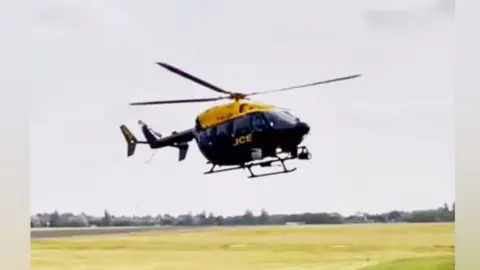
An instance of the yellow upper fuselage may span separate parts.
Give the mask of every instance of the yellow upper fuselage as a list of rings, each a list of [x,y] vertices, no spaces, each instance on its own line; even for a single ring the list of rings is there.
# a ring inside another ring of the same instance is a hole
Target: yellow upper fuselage
[[[202,112],[198,117],[198,122],[202,128],[209,128],[220,124],[229,121],[236,119],[255,112],[265,112],[272,111],[276,109],[276,107],[271,105],[257,103],[253,103],[242,101],[235,101],[230,103],[216,106]]]

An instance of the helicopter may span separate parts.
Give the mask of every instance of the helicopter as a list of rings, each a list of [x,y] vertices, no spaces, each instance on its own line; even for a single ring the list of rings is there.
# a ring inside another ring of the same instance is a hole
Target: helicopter
[[[292,159],[305,160],[310,160],[312,155],[306,146],[301,145],[305,137],[310,131],[310,126],[286,109],[271,105],[250,101],[249,97],[264,94],[292,90],[356,78],[362,75],[358,74],[301,85],[245,94],[225,90],[169,64],[161,62],[155,63],[173,73],[223,95],[217,97],[137,102],[130,103],[131,106],[145,106],[149,105],[211,102],[223,100],[233,100],[226,104],[214,106],[200,113],[195,119],[194,127],[178,132],[174,131],[171,135],[165,136],[151,128],[141,120],[137,121],[146,140],[140,142],[126,126],[121,124],[120,129],[127,143],[127,157],[134,155],[137,144],[144,144],[149,146],[152,150],[167,147],[173,147],[179,150],[178,160],[182,161],[186,158],[190,141],[195,140],[200,151],[212,168],[203,174],[209,174],[240,169],[249,170],[249,178],[294,172],[296,168],[287,168],[285,162]],[[256,174],[252,171],[252,167],[270,167],[276,163],[280,163],[282,169],[275,172]]]

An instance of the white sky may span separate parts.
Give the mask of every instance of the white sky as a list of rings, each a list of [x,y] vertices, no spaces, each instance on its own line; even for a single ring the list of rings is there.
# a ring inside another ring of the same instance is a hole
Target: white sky
[[[198,212],[203,210],[226,214],[243,213],[246,207],[258,212],[262,207],[271,212],[335,211],[346,214],[358,211],[379,212],[397,209],[431,208],[454,200],[453,92],[454,46],[453,17],[440,1],[277,0],[265,1],[157,1],[45,0],[35,6],[33,41],[37,55],[31,63],[33,70],[23,70],[36,87],[32,97],[31,120],[31,154],[32,212],[59,210],[100,214],[105,208],[116,214],[145,214]],[[176,105],[140,108],[127,106],[130,101],[213,96],[218,95],[155,66],[155,61],[166,61],[228,90],[248,92],[305,83],[360,72],[363,78],[320,87],[260,97],[256,100],[289,108],[313,128],[305,143],[314,154],[311,162],[292,162],[289,166],[298,166],[297,173],[247,180],[247,172],[239,171],[204,176],[203,172],[210,169],[194,144],[185,161],[178,164],[176,149],[161,149],[148,165],[151,150],[140,147],[133,158],[126,159],[126,144],[117,126],[124,123],[140,136],[136,121],[140,118],[162,133],[191,128],[197,114],[212,104]]]

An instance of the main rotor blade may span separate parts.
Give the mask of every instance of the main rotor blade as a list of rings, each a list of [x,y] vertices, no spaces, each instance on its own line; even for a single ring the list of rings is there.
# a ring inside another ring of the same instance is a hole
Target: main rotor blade
[[[227,94],[232,94],[229,91],[222,89],[207,82],[183,71],[177,68],[165,63],[157,62],[158,65],[174,73],[190,80],[205,87],[220,93]]]
[[[169,104],[188,103],[207,102],[216,101],[228,98],[229,97],[218,97],[216,98],[209,98],[191,99],[187,99],[171,100],[157,101],[137,102],[131,103],[129,104],[133,106],[150,105]]]
[[[246,95],[249,96],[263,94],[275,92],[285,91],[290,90],[308,87],[324,84],[340,81],[345,80],[356,78],[361,76],[361,74],[356,74],[350,76],[342,77],[328,80],[317,82],[301,85],[294,86],[283,88],[270,90],[258,92],[254,92]]]

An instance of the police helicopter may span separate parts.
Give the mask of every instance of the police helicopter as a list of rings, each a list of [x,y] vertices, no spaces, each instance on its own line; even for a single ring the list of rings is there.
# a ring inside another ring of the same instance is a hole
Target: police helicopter
[[[288,169],[284,161],[295,159],[302,160],[311,160],[311,154],[307,148],[300,145],[310,130],[309,125],[287,110],[271,105],[248,101],[248,97],[263,94],[297,89],[351,79],[361,76],[360,74],[289,87],[245,94],[222,89],[166,63],[157,62],[158,65],[178,75],[223,95],[210,98],[186,99],[139,102],[130,103],[131,106],[207,102],[226,100],[233,100],[228,103],[212,107],[199,114],[196,118],[194,127],[180,132],[174,132],[166,137],[155,131],[142,121],[138,121],[145,139],[144,141],[139,141],[125,125],[119,126],[127,143],[127,157],[134,155],[137,144],[147,144],[152,150],[167,147],[173,147],[179,149],[179,161],[185,160],[189,147],[189,142],[195,140],[201,153],[212,167],[203,174],[209,174],[240,169],[247,169],[250,174],[249,178],[293,172],[296,168]],[[272,173],[253,174],[252,167],[269,167],[278,162],[283,169]]]

